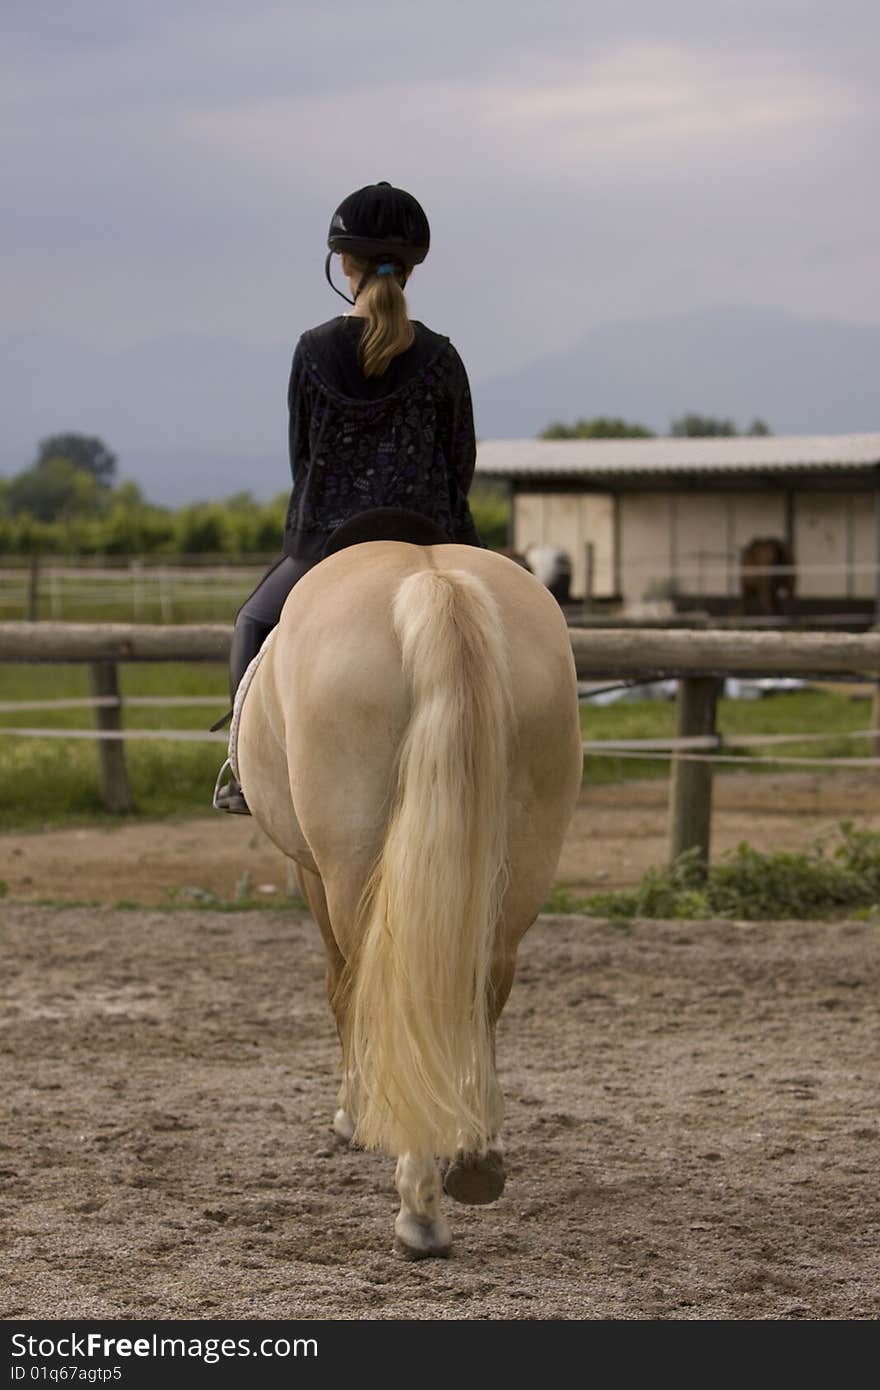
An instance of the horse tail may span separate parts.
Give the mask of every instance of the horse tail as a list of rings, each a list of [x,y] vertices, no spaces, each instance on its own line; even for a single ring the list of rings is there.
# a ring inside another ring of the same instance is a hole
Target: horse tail
[[[451,1158],[457,1150],[483,1152],[499,1122],[494,1079],[494,1037],[489,1015],[490,971],[507,870],[508,745],[512,721],[507,643],[495,601],[483,581],[463,571],[424,570],[403,579],[393,600],[393,622],[411,695],[410,717],[399,751],[394,794],[383,846],[361,901],[360,944],[350,968],[346,1063],[357,1087],[355,1143],[397,1154],[405,1151]]]

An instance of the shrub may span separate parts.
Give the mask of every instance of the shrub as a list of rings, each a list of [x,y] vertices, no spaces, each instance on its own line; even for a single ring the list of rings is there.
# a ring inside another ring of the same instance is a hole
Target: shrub
[[[666,869],[651,869],[636,889],[592,895],[582,902],[579,909],[589,914],[617,918],[640,917],[693,919],[715,917],[749,920],[834,917],[849,911],[871,909],[880,905],[880,832],[856,828],[848,821],[839,826],[841,841],[830,856],[820,844],[811,853],[762,853],[743,842],[737,849],[706,872],[697,851],[688,851]]]

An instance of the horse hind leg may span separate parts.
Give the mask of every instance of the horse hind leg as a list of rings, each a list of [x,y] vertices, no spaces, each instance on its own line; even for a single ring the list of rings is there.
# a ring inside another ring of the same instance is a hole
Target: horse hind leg
[[[352,1143],[357,1121],[358,1106],[357,1101],[357,1077],[350,1068],[342,1080],[339,1095],[339,1105],[333,1117],[333,1129],[338,1139],[354,1148],[359,1146]]]
[[[446,1169],[443,1180],[444,1192],[454,1200],[466,1205],[487,1205],[499,1199],[504,1190],[506,1177],[504,1164],[503,1145],[497,1136],[484,1154],[466,1154],[461,1150]]]
[[[412,1260],[432,1257],[445,1257],[449,1254],[452,1239],[449,1225],[440,1212],[441,1190],[439,1170],[435,1158],[405,1153],[398,1158],[395,1180],[402,1205],[395,1221],[395,1246],[404,1257]]]
[[[505,1184],[505,1172],[503,1146],[499,1133],[502,1115],[502,1104],[500,1090],[496,1079],[494,1086],[493,1108],[496,1116],[489,1143],[485,1152],[468,1153],[461,1149],[446,1167],[443,1177],[443,1186],[446,1194],[454,1200],[466,1205],[487,1205],[499,1199],[503,1192]]]
[[[320,930],[325,948],[327,970],[326,977],[327,996],[337,1024],[337,1029],[342,1042],[344,1026],[344,1006],[340,987],[344,974],[345,962],[334,936],[323,882],[318,874],[296,863],[296,874],[302,894]],[[355,1132],[357,1111],[356,1080],[350,1070],[343,1074],[338,1100],[338,1106],[333,1117],[332,1126],[335,1134],[343,1143],[350,1143]]]
[[[350,1144],[355,1130],[355,1122],[344,1105],[340,1105],[334,1113],[332,1125],[335,1135],[346,1144]]]
[[[490,1101],[490,1139],[485,1151],[470,1153],[461,1148],[446,1168],[443,1177],[443,1189],[452,1199],[466,1205],[486,1205],[498,1200],[503,1193],[506,1179],[503,1146],[500,1136],[500,1131],[503,1118],[503,1099],[494,1068],[495,1026],[511,989],[515,972],[515,952],[504,951],[495,961],[492,976],[492,1038],[493,1062],[492,1091]]]

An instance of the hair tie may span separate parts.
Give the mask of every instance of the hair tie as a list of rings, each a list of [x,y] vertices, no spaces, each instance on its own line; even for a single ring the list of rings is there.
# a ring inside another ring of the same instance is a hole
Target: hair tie
[[[396,266],[391,263],[384,263],[377,266],[376,271],[377,276],[392,275],[396,273]]]

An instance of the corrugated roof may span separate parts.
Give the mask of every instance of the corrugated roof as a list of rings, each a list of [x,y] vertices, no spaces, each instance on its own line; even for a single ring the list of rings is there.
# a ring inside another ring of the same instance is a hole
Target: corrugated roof
[[[584,477],[602,474],[658,474],[843,470],[866,470],[880,465],[880,433],[821,436],[737,436],[731,437],[571,440],[491,440],[478,443],[476,468],[478,473],[497,476]]]

